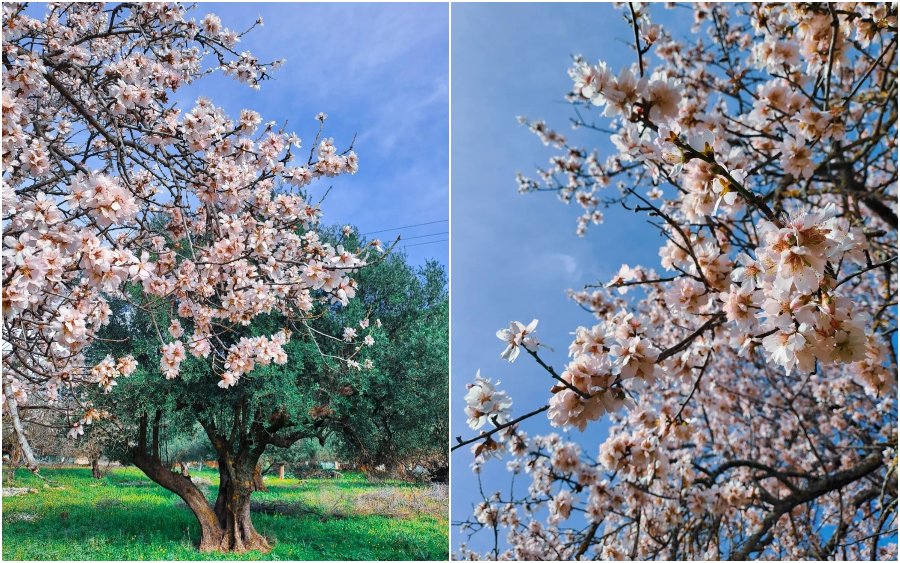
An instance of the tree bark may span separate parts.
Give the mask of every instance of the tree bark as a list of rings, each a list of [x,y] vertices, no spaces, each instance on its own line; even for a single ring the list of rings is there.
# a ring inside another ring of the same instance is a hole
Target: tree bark
[[[254,468],[252,477],[254,485],[253,488],[254,491],[266,491],[268,490],[264,482],[261,469],[257,463]]]
[[[158,484],[180,496],[194,514],[201,527],[200,550],[239,553],[255,550],[265,553],[271,550],[270,542],[255,530],[251,520],[251,494],[265,488],[259,465],[259,460],[270,442],[285,448],[305,435],[301,431],[273,441],[275,432],[284,426],[285,421],[280,419],[268,427],[263,426],[261,414],[254,415],[248,432],[244,426],[249,420],[243,406],[236,406],[230,437],[224,437],[207,417],[197,416],[218,456],[219,482],[217,498],[212,505],[187,475],[181,474],[177,468],[164,466],[160,458],[159,441],[159,429],[161,425],[161,411],[156,411],[151,428],[149,414],[142,414],[139,419],[138,440],[133,452],[133,463]],[[151,440],[148,445],[148,430]]]
[[[199,550],[203,552],[214,551],[240,553],[255,550],[265,553],[272,550],[268,540],[254,529],[250,515],[250,496],[255,490],[259,490],[257,481],[259,477],[256,465],[236,464],[226,457],[219,460],[220,483],[218,495],[214,506],[210,505],[209,501],[191,479],[163,465],[159,459],[143,452],[138,448],[133,451],[133,463],[153,481],[178,495],[193,513],[201,527]]]
[[[154,457],[148,456],[145,452],[135,449],[133,457],[134,464],[153,481],[176,494],[181,498],[196,517],[201,528],[201,534],[199,549],[204,552],[225,550],[225,531],[221,525],[215,512],[202,492],[189,478],[173,472]]]
[[[7,406],[7,410],[11,420],[14,432],[22,454],[24,458],[26,468],[35,473],[38,473],[39,467],[26,435],[18,413],[18,408],[16,400],[13,393],[11,383],[9,379],[3,380],[3,390],[6,397]]]
[[[267,539],[256,531],[252,523],[250,511],[250,498],[252,493],[259,489],[259,478],[257,464],[236,464],[232,460],[220,458],[219,462],[220,478],[219,490],[214,509],[220,527],[224,532],[222,551],[243,552],[254,550],[265,552],[271,551],[271,547]]]
[[[92,455],[90,459],[91,463],[92,477],[95,479],[101,479],[103,476],[100,467],[100,454],[95,454],[97,455]]]

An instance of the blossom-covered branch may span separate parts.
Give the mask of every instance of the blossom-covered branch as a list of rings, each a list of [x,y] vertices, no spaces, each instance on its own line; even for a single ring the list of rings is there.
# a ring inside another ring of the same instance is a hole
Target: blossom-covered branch
[[[603,158],[595,148],[578,146],[543,121],[522,120],[555,154],[535,178],[518,175],[520,193],[551,191],[581,209],[577,234],[604,222],[604,211],[616,207],[644,214],[663,237],[658,267],[623,265],[615,276],[570,293],[575,302],[595,317],[594,325],[577,327],[566,364],[544,407],[516,416],[512,398],[494,382],[467,397],[469,420],[490,403],[494,428],[455,445],[473,444],[476,473],[493,458],[506,458],[510,473],[527,473],[528,487],[485,493],[461,528],[472,535],[486,529],[496,543],[484,553],[461,546],[462,558],[520,559],[877,559],[896,558],[897,365],[895,348],[897,288],[897,6],[890,4],[694,4],[694,39],[681,43],[651,19],[648,6],[630,2],[623,11],[636,53],[636,65],[616,70],[578,56],[569,72],[574,86],[566,98],[576,110],[573,126],[608,136],[616,151]],[[553,378],[556,373],[518,333],[533,339],[534,323],[512,325],[503,359],[515,360],[520,346]],[[586,432],[577,442],[559,434],[528,436],[525,422],[546,413],[550,424],[567,432]],[[584,447],[591,435],[602,435],[594,456]]]

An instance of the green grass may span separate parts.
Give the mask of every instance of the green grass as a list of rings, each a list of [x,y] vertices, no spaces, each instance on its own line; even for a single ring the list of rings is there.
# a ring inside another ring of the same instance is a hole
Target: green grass
[[[112,469],[102,480],[91,479],[90,469],[82,468],[41,469],[46,482],[20,469],[11,483],[4,474],[4,487],[28,487],[37,492],[2,498],[3,535],[2,550],[3,560],[194,560],[198,559],[345,560],[448,560],[447,498],[430,487],[390,481],[374,483],[357,474],[336,479],[288,479],[266,478],[267,491],[254,493],[253,525],[275,545],[270,553],[251,552],[244,554],[201,553],[194,548],[199,538],[199,525],[178,497],[158,486],[134,468]],[[207,480],[208,499],[217,493],[218,472],[206,470],[192,475]]]

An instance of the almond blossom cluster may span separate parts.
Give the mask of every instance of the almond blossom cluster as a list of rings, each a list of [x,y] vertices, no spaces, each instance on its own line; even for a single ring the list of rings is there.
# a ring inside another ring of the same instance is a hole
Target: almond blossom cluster
[[[318,118],[313,149],[300,156],[301,137],[263,122],[259,113],[244,109],[236,119],[205,97],[185,109],[171,103],[174,92],[217,70],[256,88],[281,62],[266,63],[234,48],[244,33],[226,29],[212,13],[197,23],[181,5],[168,3],[109,5],[95,3],[46,5],[47,17],[36,19],[23,3],[3,4],[3,301],[4,379],[46,401],[56,401],[60,388],[77,397],[81,385],[95,384],[107,391],[136,368],[133,357],[107,358],[94,365],[84,355],[110,317],[109,298],[126,299],[132,309],[171,318],[169,326],[155,327],[160,342],[158,367],[161,380],[177,378],[188,355],[205,361],[223,388],[232,387],[257,366],[283,362],[290,329],[250,339],[239,334],[258,315],[279,312],[306,336],[305,322],[327,307],[347,305],[357,292],[352,273],[366,265],[373,248],[354,249],[332,244],[319,234],[322,211],[310,193],[317,179],[357,172],[357,154],[322,136],[324,117]]]
[[[480,372],[476,375],[475,382],[468,385],[468,391],[465,398],[467,403],[466,412],[468,419],[468,425],[472,428],[477,430],[489,422],[499,425],[508,422],[512,402],[506,392],[497,389],[497,384],[488,379],[481,377]]]
[[[519,477],[495,492],[487,488],[460,530],[471,537],[457,555],[469,559],[892,559],[896,557],[897,361],[897,7],[893,4],[697,4],[673,9],[693,11],[694,36],[684,42],[650,19],[650,7],[627,2],[623,32],[635,49],[634,65],[619,69],[578,56],[569,72],[573,87],[566,99],[578,108],[572,134],[557,133],[547,122],[520,119],[554,153],[534,177],[518,175],[519,192],[553,191],[564,202],[579,205],[576,233],[585,237],[589,226],[642,212],[661,237],[658,265],[622,265],[612,279],[569,294],[594,317],[593,324],[576,328],[563,369],[557,373],[549,352],[523,341],[534,328],[515,323],[497,334],[507,345],[502,358],[512,361],[524,345],[552,386],[547,397],[515,397],[522,410],[497,419],[468,416],[482,432],[453,446],[473,444],[475,473],[499,479],[495,458],[506,459],[506,471]],[[602,131],[610,131],[611,154],[579,144]],[[534,417],[541,417],[565,434],[526,434]]]
[[[264,366],[273,363],[279,365],[284,365],[288,359],[283,347],[289,341],[291,331],[283,330],[269,338],[262,336],[251,338],[242,337],[238,342],[230,347],[227,354],[225,368],[218,386],[223,388],[227,388],[236,384],[241,375],[251,372],[257,365]]]
[[[832,204],[814,214],[797,215],[781,229],[767,222],[760,225],[765,240],[755,262],[749,261],[737,275],[742,282],[740,290],[761,310],[757,316],[763,319],[761,328],[773,331],[761,341],[773,361],[789,371],[795,368],[804,373],[814,372],[816,363],[851,363],[864,359],[866,352],[866,317],[849,296],[834,292],[835,278],[826,271],[830,263],[844,261],[865,268],[865,258],[861,250],[865,237],[859,228],[849,232],[842,230],[835,219],[836,209]],[[757,273],[746,275],[748,271]]]
[[[137,361],[131,356],[125,356],[116,361],[109,355],[99,363],[93,366],[91,370],[91,375],[104,392],[110,392],[113,387],[117,385],[116,380],[119,377],[127,377],[133,373],[137,367]]]

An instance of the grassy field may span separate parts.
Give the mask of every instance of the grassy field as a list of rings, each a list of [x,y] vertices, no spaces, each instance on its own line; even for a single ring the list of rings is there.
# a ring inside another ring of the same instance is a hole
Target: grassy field
[[[194,548],[199,536],[199,525],[178,497],[155,484],[134,468],[112,469],[102,480],[91,479],[90,469],[82,468],[42,469],[46,482],[20,469],[11,483],[5,474],[4,488],[29,488],[35,491],[3,498],[3,560],[149,560],[240,559],[307,560],[447,560],[448,532],[446,488],[387,481],[374,483],[357,474],[335,479],[266,478],[267,491],[253,494],[253,519],[256,529],[275,545],[270,553],[251,552],[241,556],[201,553]],[[217,490],[217,471],[192,472],[208,491],[211,499]]]

